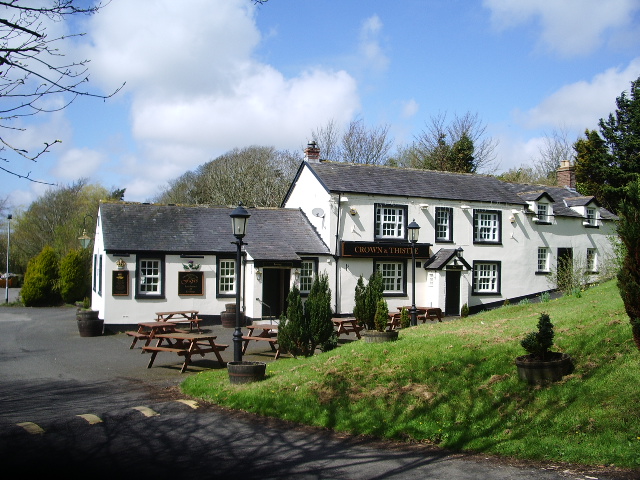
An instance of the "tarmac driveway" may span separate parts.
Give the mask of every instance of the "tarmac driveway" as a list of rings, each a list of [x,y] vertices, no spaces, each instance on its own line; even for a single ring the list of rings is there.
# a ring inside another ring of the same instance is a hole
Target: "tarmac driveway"
[[[0,456],[6,471],[21,471],[23,478],[34,478],[36,473],[62,473],[67,478],[229,478],[372,479],[377,478],[428,479],[538,479],[551,480],[571,478],[627,479],[634,478],[622,472],[591,471],[564,465],[535,465],[481,456],[457,455],[420,446],[411,447],[348,436],[237,412],[232,412],[207,404],[193,405],[177,388],[186,376],[205,369],[220,368],[214,360],[195,360],[185,374],[180,374],[181,361],[174,355],[159,355],[152,369],[147,369],[148,355],[143,355],[139,348],[129,349],[131,338],[122,333],[95,337],[79,337],[73,308],[34,308],[0,307]],[[204,327],[218,333],[218,342],[231,344],[222,356],[228,361],[233,358],[232,329],[215,326]],[[271,361],[273,355],[262,342],[253,342],[246,358]],[[28,431],[34,425],[41,427],[43,432]],[[93,417],[101,419],[100,423],[87,423]]]

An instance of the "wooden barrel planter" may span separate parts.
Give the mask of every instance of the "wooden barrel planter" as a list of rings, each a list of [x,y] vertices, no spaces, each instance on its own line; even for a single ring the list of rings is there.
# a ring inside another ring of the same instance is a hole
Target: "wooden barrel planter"
[[[266,363],[264,362],[240,361],[242,362],[228,362],[227,367],[229,378],[231,384],[244,384],[264,380],[266,369]]]
[[[537,385],[560,381],[562,377],[569,374],[573,371],[574,367],[571,357],[566,353],[553,352],[554,356],[548,360],[542,361],[533,359],[528,355],[518,356],[515,361],[517,368],[519,379],[528,383]]]
[[[226,303],[225,306],[225,311],[221,312],[221,322],[223,327],[228,328],[235,328],[236,322],[236,303]],[[245,326],[245,317],[243,312],[240,312],[240,326]]]
[[[381,332],[373,330],[364,330],[360,332],[362,337],[366,343],[380,343],[394,341],[398,339],[398,330],[387,331]]]
[[[99,311],[89,310],[81,310],[79,309],[76,314],[77,323],[80,336],[83,337],[89,337],[100,336],[103,334],[104,320],[98,318]]]

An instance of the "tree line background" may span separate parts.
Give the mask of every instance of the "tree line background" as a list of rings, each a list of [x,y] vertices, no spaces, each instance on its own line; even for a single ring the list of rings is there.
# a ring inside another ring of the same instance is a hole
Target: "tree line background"
[[[578,191],[585,195],[595,195],[603,206],[616,213],[628,183],[640,175],[640,78],[631,83],[631,89],[621,93],[616,102],[617,110],[599,121],[600,131],[586,130],[583,137],[571,141],[564,130],[554,130],[548,134],[537,156],[528,163],[499,174],[495,154],[496,141],[486,135],[486,127],[476,114],[469,113],[449,119],[445,113],[432,118],[411,144],[393,149],[394,141],[389,135],[389,125],[369,127],[361,118],[353,120],[341,131],[333,121],[310,132],[310,138],[317,143],[323,160],[456,172],[460,173],[493,175],[505,181],[550,185],[556,185],[556,172],[562,160],[570,159],[575,166]],[[293,179],[303,157],[303,153],[276,149],[271,146],[251,146],[234,149],[169,182],[151,201],[158,203],[234,206],[240,201],[249,206],[278,207]],[[29,260],[49,244],[61,257],[79,246],[78,238],[86,227],[88,236],[93,237],[99,202],[125,200],[125,189],[110,188],[81,179],[71,184],[49,188],[47,192],[23,211],[13,212],[11,240],[10,272],[24,273]],[[11,212],[10,199],[0,199],[1,223],[0,251],[6,252],[7,213]],[[2,271],[6,271],[6,256],[0,260]]]

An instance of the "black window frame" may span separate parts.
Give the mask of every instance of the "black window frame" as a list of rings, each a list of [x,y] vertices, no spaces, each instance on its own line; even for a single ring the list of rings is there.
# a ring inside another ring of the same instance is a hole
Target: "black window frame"
[[[166,297],[165,293],[166,283],[166,260],[164,254],[138,254],[136,257],[136,270],[135,293],[135,299],[148,300],[165,299]],[[160,273],[159,275],[160,279],[160,288],[158,294],[143,292],[140,291],[140,280],[141,276],[140,267],[140,263],[144,260],[155,260],[159,261]]]
[[[489,260],[474,260],[472,267],[472,289],[471,294],[475,296],[501,296],[501,282],[502,276],[501,261]],[[497,288],[495,292],[486,292],[482,291],[480,292],[476,290],[476,280],[477,276],[476,271],[476,265],[480,264],[490,264],[497,265],[497,278],[496,280]]]
[[[238,272],[236,271],[238,266],[236,264],[237,260],[236,256],[230,255],[218,255],[216,258],[216,298],[235,298],[236,294],[235,290],[237,287],[237,276]],[[220,262],[223,260],[233,260],[234,264],[234,289],[233,293],[220,293]],[[242,268],[242,264],[241,262],[240,268]]]
[[[408,224],[408,205],[389,204],[379,203],[374,203],[374,217],[373,221],[374,225],[374,241],[381,242],[406,242],[408,239],[408,232],[407,228]],[[384,237],[378,236],[379,227],[378,216],[378,211],[382,208],[391,208],[401,210],[403,211],[403,237]]]
[[[373,271],[376,272],[378,271],[379,265],[387,263],[399,263],[403,265],[402,287],[402,291],[395,292],[391,292],[383,291],[383,297],[395,298],[396,297],[405,297],[409,294],[407,292],[408,274],[407,267],[408,261],[407,259],[397,258],[373,258]]]
[[[453,243],[453,208],[444,206],[435,206],[434,225],[434,243]],[[446,239],[438,237],[438,230],[439,222],[438,224],[439,214],[438,216],[439,211],[446,211],[448,214],[449,228],[448,230],[449,238]]]
[[[318,274],[319,265],[319,261],[318,257],[301,257],[301,265],[300,272],[302,272],[302,262],[313,262],[313,274],[312,287],[314,281]],[[300,297],[307,297],[311,291],[304,291],[300,288]],[[300,278],[298,281],[299,287],[300,287]]]
[[[502,241],[503,213],[501,210],[491,209],[473,209],[473,244],[498,245],[502,245]],[[496,214],[498,223],[497,234],[498,239],[494,241],[495,240],[483,240],[478,238],[478,224],[479,214],[483,213],[488,214]]]

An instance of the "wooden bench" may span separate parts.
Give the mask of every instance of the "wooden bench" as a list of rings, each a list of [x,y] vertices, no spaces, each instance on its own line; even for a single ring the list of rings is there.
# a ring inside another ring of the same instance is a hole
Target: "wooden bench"
[[[215,335],[199,334],[182,332],[160,333],[153,338],[158,338],[158,344],[155,346],[146,345],[142,348],[143,352],[151,352],[151,357],[147,368],[151,368],[158,352],[168,352],[177,354],[185,357],[181,370],[182,374],[190,362],[193,355],[198,354],[203,357],[208,353],[214,353],[216,356],[220,365],[225,366],[226,364],[219,353],[230,346],[226,344],[217,344],[213,341],[217,338]],[[161,344],[164,342],[168,343],[165,345]]]
[[[125,333],[129,336],[130,336],[134,337],[129,349],[133,349],[136,344],[138,340],[148,340],[149,338],[149,334],[147,333],[142,333],[135,331],[126,331]]]
[[[277,338],[277,325],[267,324],[255,324],[255,325],[246,326],[249,331],[248,335],[243,335],[242,338],[243,341],[242,354],[244,354],[250,341],[264,341],[268,342],[271,349],[276,354],[274,359],[277,360],[280,355],[280,347]],[[262,332],[258,335],[253,334],[255,329],[262,329]]]

